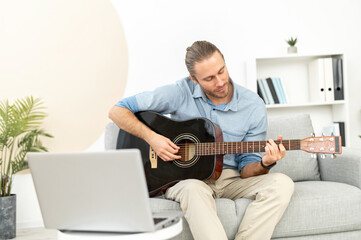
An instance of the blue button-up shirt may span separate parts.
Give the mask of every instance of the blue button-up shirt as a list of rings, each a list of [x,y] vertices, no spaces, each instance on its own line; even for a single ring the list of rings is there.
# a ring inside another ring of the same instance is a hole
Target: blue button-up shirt
[[[140,111],[154,111],[163,114],[170,114],[171,118],[175,120],[187,120],[191,118],[202,117],[207,118],[220,127],[223,133],[223,139],[225,142],[246,141],[264,141],[266,136],[267,124],[267,118],[265,104],[257,94],[247,89],[232,82],[233,86],[233,96],[230,102],[216,106],[208,99],[198,84],[195,83],[188,77],[178,81],[174,84],[164,86],[151,91],[140,93],[134,96],[123,99],[115,105],[127,108],[134,113]],[[254,153],[250,154],[233,154],[225,155],[223,168],[231,168],[240,170],[248,163],[260,161],[261,157],[259,153]]]

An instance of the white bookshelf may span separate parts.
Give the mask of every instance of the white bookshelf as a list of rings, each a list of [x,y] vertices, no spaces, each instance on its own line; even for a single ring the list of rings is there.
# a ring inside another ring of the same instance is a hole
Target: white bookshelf
[[[329,53],[325,54],[311,54],[307,55],[293,54],[278,56],[269,56],[257,57],[250,59],[247,63],[247,76],[246,87],[252,91],[257,92],[257,79],[262,78],[275,77],[279,77],[283,84],[287,98],[287,104],[276,104],[266,105],[267,111],[269,116],[279,115],[278,116],[302,113],[308,113],[311,117],[316,135],[321,135],[324,127],[340,121],[345,122],[346,145],[350,144],[348,101],[346,60],[344,54],[340,53]],[[339,100],[316,102],[310,101],[310,87],[308,66],[311,61],[320,58],[328,58],[330,57],[341,57],[343,61],[344,100]]]

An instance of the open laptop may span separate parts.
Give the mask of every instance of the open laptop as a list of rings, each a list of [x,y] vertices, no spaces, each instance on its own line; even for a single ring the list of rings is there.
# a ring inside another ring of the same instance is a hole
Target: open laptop
[[[152,214],[141,156],[139,149],[120,150],[97,152],[51,153],[28,153],[27,157],[32,175],[45,227],[62,230],[81,231],[112,232],[145,232],[154,231],[168,226],[179,221],[182,216],[182,212],[167,212],[163,214]]]

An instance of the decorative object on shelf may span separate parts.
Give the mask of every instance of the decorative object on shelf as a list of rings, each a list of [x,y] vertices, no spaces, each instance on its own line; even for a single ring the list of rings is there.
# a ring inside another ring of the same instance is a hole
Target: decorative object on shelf
[[[0,239],[8,239],[15,238],[16,234],[16,195],[11,193],[11,189],[13,181],[13,175],[18,172],[28,168],[28,164],[26,160],[26,154],[29,152],[35,152],[48,151],[41,142],[40,137],[54,137],[39,128],[47,114],[42,111],[44,108],[40,99],[35,99],[31,96],[15,100],[14,104],[9,104],[8,100],[0,101],[0,210]]]
[[[287,48],[288,53],[297,53],[297,47],[295,46],[297,42],[297,38],[290,37],[292,38],[289,39],[285,41],[289,44],[288,50]]]

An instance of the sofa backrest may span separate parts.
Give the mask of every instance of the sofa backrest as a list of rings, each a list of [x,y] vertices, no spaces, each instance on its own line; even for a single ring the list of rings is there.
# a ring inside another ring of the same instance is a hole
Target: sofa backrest
[[[311,154],[303,151],[287,151],[285,158],[279,161],[275,167],[271,169],[271,172],[279,172],[283,173],[287,175],[294,181],[320,180],[320,177],[317,158],[311,158]],[[311,136],[311,133],[313,133],[313,128],[311,120],[309,114],[297,114],[299,115],[273,117],[269,117],[268,124],[267,139],[277,139],[277,136],[281,134],[285,140],[294,139],[303,139]]]
[[[288,151],[285,158],[279,161],[276,166],[270,172],[280,172],[286,174],[294,181],[320,180],[320,177],[317,159],[310,158],[312,154],[301,151]],[[283,139],[302,139],[310,136],[313,131],[311,120],[309,115],[303,114],[286,117],[270,117],[268,120],[268,131],[267,138],[277,139],[278,134],[283,134]],[[116,149],[117,138],[118,138],[119,127],[112,122],[107,124],[105,131],[105,150]]]

